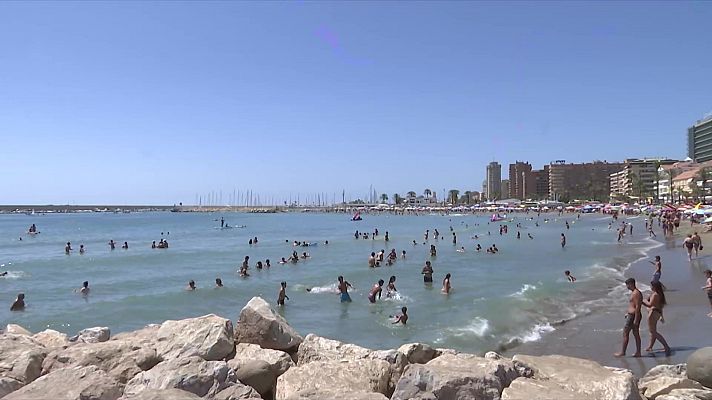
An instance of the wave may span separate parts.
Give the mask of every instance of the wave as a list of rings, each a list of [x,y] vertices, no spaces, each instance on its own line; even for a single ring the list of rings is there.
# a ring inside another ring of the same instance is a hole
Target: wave
[[[520,290],[514,293],[509,295],[509,297],[523,297],[527,291],[538,289],[535,285],[525,284],[524,284]]]
[[[400,303],[410,303],[413,301],[410,297],[403,295],[399,292],[393,292],[390,296],[386,295],[383,295],[382,298],[383,301],[397,302]]]
[[[8,270],[6,275],[0,276],[0,279],[20,279],[25,278],[30,276],[30,274],[23,271],[12,271]],[[1,272],[6,272],[4,271],[0,271]]]
[[[442,343],[449,337],[453,337],[460,338],[474,336],[480,338],[484,338],[489,332],[491,328],[488,320],[480,317],[476,317],[467,325],[462,327],[448,328],[443,330],[443,332],[439,338],[434,341],[437,343]]]
[[[327,293],[337,293],[339,292],[336,284],[331,284],[333,285],[322,286],[308,287],[304,285],[295,285],[295,289],[303,289],[310,293],[314,294]]]

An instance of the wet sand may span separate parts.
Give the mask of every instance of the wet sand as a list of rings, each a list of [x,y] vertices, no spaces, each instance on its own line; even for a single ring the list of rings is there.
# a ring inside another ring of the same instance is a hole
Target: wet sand
[[[667,340],[673,351],[671,357],[666,357],[660,344],[656,343],[653,354],[644,351],[650,341],[647,323],[647,308],[643,307],[641,330],[643,357],[634,359],[635,344],[631,333],[626,357],[618,358],[612,355],[620,350],[627,299],[622,298],[618,307],[608,307],[587,316],[575,319],[557,327],[555,331],[545,336],[541,341],[525,343],[508,351],[506,355],[523,354],[558,354],[591,359],[608,366],[631,369],[636,375],[641,376],[655,365],[684,363],[689,355],[698,348],[712,345],[712,319],[706,315],[711,309],[705,293],[701,288],[705,282],[703,271],[712,268],[712,234],[707,233],[701,234],[703,244],[710,246],[690,262],[681,243],[689,228],[684,227],[674,238],[662,241],[663,245],[650,251],[650,257],[634,263],[625,273],[625,277],[633,277],[638,282],[648,285],[652,277],[653,267],[649,262],[656,255],[660,255],[663,263],[661,282],[667,287],[666,296],[668,305],[664,309],[665,323],[658,323],[658,330]],[[642,294],[647,298],[649,291]]]

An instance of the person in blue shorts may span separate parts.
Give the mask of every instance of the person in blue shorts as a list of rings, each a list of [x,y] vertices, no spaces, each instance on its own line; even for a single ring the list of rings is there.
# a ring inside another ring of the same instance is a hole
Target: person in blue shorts
[[[339,281],[338,287],[340,294],[340,300],[342,303],[345,302],[350,302],[352,301],[348,293],[348,288],[353,286],[349,283],[350,282],[344,280],[343,276],[339,276],[338,279],[338,283]]]

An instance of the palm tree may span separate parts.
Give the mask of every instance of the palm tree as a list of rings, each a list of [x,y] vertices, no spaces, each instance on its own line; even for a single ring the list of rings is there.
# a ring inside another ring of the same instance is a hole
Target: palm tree
[[[430,189],[426,188],[424,191],[424,196],[429,199],[432,194],[432,191]]]
[[[407,196],[412,198],[416,196],[416,192],[412,191],[408,191],[410,192],[407,192]]]
[[[457,205],[459,194],[459,190],[455,189],[450,189],[449,192],[448,198],[451,204],[455,205],[456,203]]]
[[[470,191],[465,191],[464,196],[465,194],[465,201],[467,205],[469,205],[471,200],[472,194],[472,192]]]
[[[393,199],[395,204],[398,205],[402,203],[402,198],[398,193],[394,193],[396,194],[393,194]]]
[[[384,194],[381,194],[380,198],[382,202],[382,203],[386,203],[388,201],[388,197],[389,198],[387,194],[383,193]]]

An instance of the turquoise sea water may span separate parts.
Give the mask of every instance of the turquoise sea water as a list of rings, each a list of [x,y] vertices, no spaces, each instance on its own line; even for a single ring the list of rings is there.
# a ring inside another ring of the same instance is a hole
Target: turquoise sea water
[[[0,215],[0,271],[9,271],[8,277],[0,278],[0,323],[17,323],[33,331],[51,328],[71,334],[90,326],[109,326],[114,333],[139,328],[149,323],[213,313],[236,320],[241,308],[254,295],[275,303],[280,281],[287,281],[289,301],[280,312],[302,334],[309,332],[374,348],[389,348],[416,341],[473,352],[484,351],[524,341],[538,340],[564,321],[594,311],[606,302],[620,301],[625,294],[621,271],[658,244],[646,238],[643,218],[631,218],[635,233],[622,245],[617,244],[615,230],[608,230],[609,216],[583,215],[579,221],[575,215],[515,215],[513,221],[488,224],[488,216],[428,215],[423,216],[365,215],[363,221],[351,222],[348,215],[299,213],[273,214],[218,213],[165,213]],[[366,294],[375,281],[396,275],[399,296],[369,305]],[[372,251],[407,250],[407,256],[389,267],[369,268],[367,260]],[[354,285],[353,303],[342,305],[334,291],[338,274]],[[296,264],[278,265],[279,258],[288,257],[293,250],[310,252],[311,258]],[[425,287],[420,272],[425,260],[433,260],[434,285]],[[411,319],[406,327],[391,324],[390,317],[406,305]],[[27,311],[10,313],[9,307],[18,292],[26,293]],[[239,278],[237,270],[245,255],[250,255],[250,278]],[[354,239],[354,230],[370,232],[376,227],[381,235],[375,240]],[[439,291],[444,274],[451,273],[453,291],[448,297]],[[72,291],[88,279],[92,292],[86,300]],[[484,249],[495,243],[500,250],[497,256],[473,251],[478,241]],[[218,230],[220,215],[231,225],[246,225],[243,229]],[[151,249],[151,240],[169,239],[170,249]],[[292,247],[293,240],[319,242],[317,247]],[[256,261],[271,259],[271,269],[255,270]],[[569,285],[562,272],[569,268],[579,281]],[[34,222],[41,233],[33,238],[23,233]],[[183,290],[191,278],[199,289],[193,292]],[[74,254],[64,255],[64,244],[71,240]],[[213,290],[215,277],[222,278],[225,288]],[[437,245],[437,258],[429,258],[429,244]],[[569,239],[564,250],[558,241],[562,231]],[[499,225],[507,222],[509,234],[499,236]],[[458,236],[458,245],[453,247],[450,225]],[[428,245],[423,245],[425,229],[432,231]],[[443,238],[436,242],[431,235],[437,227]],[[521,223],[521,239],[516,239],[516,223]],[[249,238],[259,237],[258,245],[248,246]],[[112,252],[107,243],[112,238],[118,245]],[[84,256],[78,253],[80,243],[87,247]],[[129,250],[119,248],[125,240],[129,242]],[[386,230],[390,236],[388,244],[383,240]],[[465,253],[455,251],[465,245]]]

